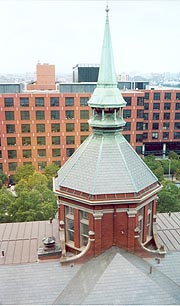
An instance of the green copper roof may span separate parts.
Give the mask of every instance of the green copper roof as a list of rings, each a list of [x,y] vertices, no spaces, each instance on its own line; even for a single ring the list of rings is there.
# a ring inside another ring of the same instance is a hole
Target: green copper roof
[[[102,50],[101,61],[98,79],[97,87],[88,103],[90,107],[97,107],[102,108],[111,107],[115,108],[122,107],[126,105],[126,103],[121,94],[119,89],[117,87],[117,82],[114,64],[113,51],[112,47],[110,30],[109,23],[109,19],[108,15],[109,9],[110,8],[106,7],[106,21],[105,25],[103,45]]]
[[[58,176],[55,180],[55,190],[58,191],[62,185],[62,187],[66,187],[93,195],[98,194],[129,193],[138,192],[158,181],[157,179],[151,171],[130,145],[120,133],[95,132],[89,136],[68,160],[58,172]]]

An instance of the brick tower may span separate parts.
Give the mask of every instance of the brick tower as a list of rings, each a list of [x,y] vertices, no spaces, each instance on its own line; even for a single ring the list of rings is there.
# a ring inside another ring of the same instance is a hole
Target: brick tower
[[[61,262],[71,260],[67,255],[67,251],[74,253],[73,259],[81,260],[85,260],[91,257],[97,256],[112,246],[117,246],[125,249],[131,252],[134,252],[140,249],[148,250],[148,245],[153,243],[155,247],[155,252],[161,252],[161,247],[156,245],[155,219],[157,194],[161,187],[157,179],[147,166],[121,134],[125,122],[123,119],[123,108],[126,104],[117,86],[117,82],[114,65],[108,14],[109,10],[106,6],[106,19],[101,61],[97,86],[89,102],[92,111],[92,115],[89,123],[93,131],[92,133],[75,152],[58,172],[58,176],[54,179],[54,192],[58,195],[60,232],[63,254]]]

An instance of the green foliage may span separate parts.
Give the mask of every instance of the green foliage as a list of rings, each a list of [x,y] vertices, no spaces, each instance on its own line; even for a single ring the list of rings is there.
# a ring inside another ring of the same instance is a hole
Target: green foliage
[[[162,181],[163,180],[164,170],[162,166],[160,161],[155,159],[155,156],[151,155],[150,155],[146,157],[145,156],[144,161],[146,164],[158,179],[160,181]]]
[[[38,172],[34,172],[34,173],[25,179],[21,179],[15,186],[15,191],[17,196],[13,206],[11,206],[11,214],[14,221],[15,222],[27,221],[46,220],[50,218],[55,216],[57,209],[56,197],[53,193],[48,187],[48,180],[45,175]]]
[[[172,151],[170,151],[168,155],[169,160],[170,159],[174,159],[178,160],[179,158],[178,154],[176,152]]]
[[[26,179],[31,175],[34,173],[35,169],[33,165],[29,164],[25,165],[18,167],[14,174],[14,178],[16,182],[18,182],[22,179]]]
[[[12,194],[6,187],[2,187],[0,190],[0,223],[7,222],[12,222],[13,219],[12,218],[10,210],[15,200],[15,198]]]
[[[15,189],[16,196],[13,195],[7,188],[3,187],[0,191],[0,222],[18,222],[29,221],[46,220],[54,217],[57,211],[57,206],[56,197],[52,191],[48,187],[48,180],[45,175],[38,172],[33,172],[32,174],[23,178],[16,184]]]
[[[1,189],[3,185],[7,182],[8,178],[6,174],[2,171],[0,171],[0,187]]]
[[[159,192],[158,197],[158,204],[157,208],[158,212],[167,212],[171,211],[172,212],[176,212],[180,210],[180,188],[175,185],[175,184],[168,181],[164,181],[166,182],[163,182],[163,189]]]
[[[45,171],[44,174],[47,178],[48,180],[48,186],[51,191],[53,188],[53,176],[54,178],[57,174],[58,169],[59,171],[59,167],[53,163],[45,167]]]

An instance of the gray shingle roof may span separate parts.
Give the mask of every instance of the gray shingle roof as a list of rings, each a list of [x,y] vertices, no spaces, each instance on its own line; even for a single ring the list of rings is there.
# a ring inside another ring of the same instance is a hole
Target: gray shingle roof
[[[138,192],[156,182],[157,182],[157,179],[143,161],[120,133],[107,133],[95,133],[89,136],[85,141],[58,172],[58,176],[55,180],[55,189],[59,191],[59,186],[66,187],[93,195],[98,194],[129,193]]]

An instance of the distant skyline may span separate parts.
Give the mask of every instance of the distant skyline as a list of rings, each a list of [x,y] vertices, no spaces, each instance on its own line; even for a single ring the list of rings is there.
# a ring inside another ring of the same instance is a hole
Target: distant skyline
[[[105,9],[107,1],[87,0],[78,1],[74,0],[69,1],[58,0],[54,1],[44,0],[11,0],[0,0],[0,7],[1,16],[0,21],[1,35],[0,64],[0,74],[7,73],[23,73],[35,71],[37,62],[55,64],[57,74],[68,73],[72,73],[72,68],[79,63],[94,63],[98,64],[100,62],[105,20]],[[180,34],[180,1],[175,1],[171,0],[167,1],[150,1],[146,0],[138,1],[108,0],[110,10],[109,15],[112,40],[116,71],[118,73],[136,71],[144,73],[157,72],[180,72],[180,42],[179,38]]]

